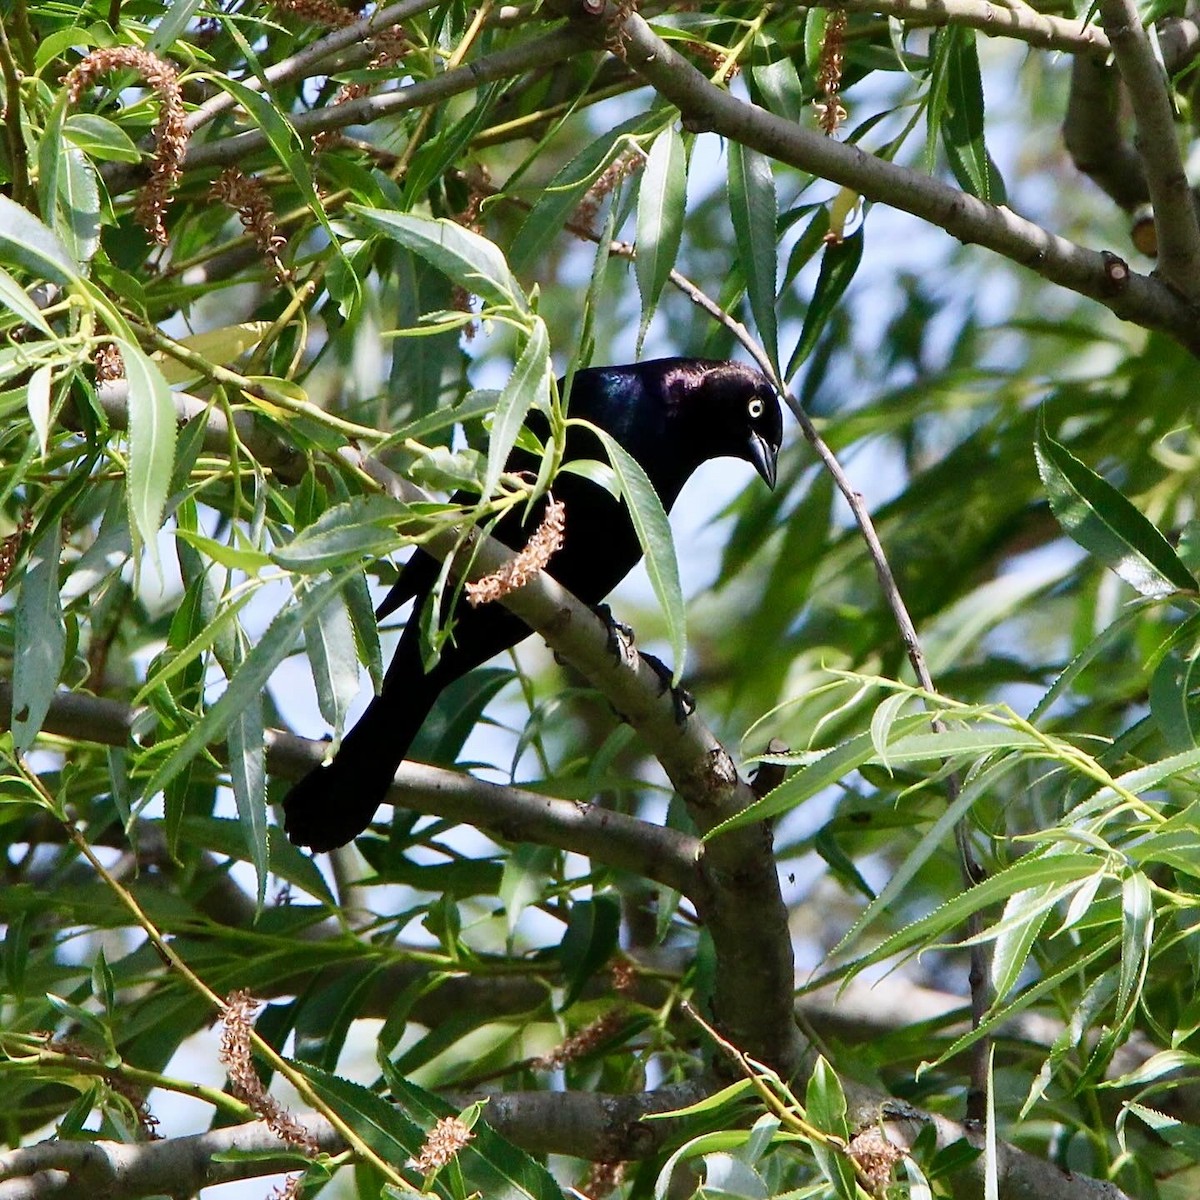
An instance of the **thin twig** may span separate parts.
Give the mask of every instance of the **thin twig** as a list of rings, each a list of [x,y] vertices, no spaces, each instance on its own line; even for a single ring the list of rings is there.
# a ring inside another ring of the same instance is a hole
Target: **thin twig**
[[[438,0],[402,0],[402,2],[374,11],[366,18],[329,33],[311,45],[264,70],[262,79],[253,74],[242,80],[242,85],[253,91],[263,91],[265,86],[275,86],[327,72],[330,68],[326,60],[345,49],[354,48],[358,51],[356,57],[365,60],[372,52],[369,42],[373,35],[385,31],[393,25],[434,7]],[[207,124],[217,116],[235,107],[237,102],[232,93],[219,92],[193,111],[187,119],[187,131],[191,133]]]
[[[29,191],[29,182],[25,138],[22,128],[22,115],[19,73],[3,22],[0,20],[0,61],[5,87],[6,101],[3,115],[12,181],[12,199],[19,204],[25,204]],[[42,213],[44,218],[53,226],[53,214]]]

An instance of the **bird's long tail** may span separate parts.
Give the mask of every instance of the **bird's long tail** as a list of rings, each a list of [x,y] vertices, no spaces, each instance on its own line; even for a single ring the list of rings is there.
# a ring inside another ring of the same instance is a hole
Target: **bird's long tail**
[[[375,697],[352,730],[346,735],[331,763],[314,768],[293,787],[283,801],[286,831],[292,843],[323,852],[347,844],[365,830],[384,799],[397,770],[441,690],[442,680],[422,673],[415,628],[412,635],[403,636],[380,695]]]

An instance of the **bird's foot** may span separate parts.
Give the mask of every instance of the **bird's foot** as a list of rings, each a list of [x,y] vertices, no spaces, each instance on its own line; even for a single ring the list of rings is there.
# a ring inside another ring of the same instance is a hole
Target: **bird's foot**
[[[610,608],[605,602],[593,607],[593,611],[605,625],[607,633],[607,647],[610,653],[625,663],[631,664],[635,661],[634,654],[635,635],[633,628],[614,617]]]
[[[672,674],[668,667],[657,657],[649,653],[641,652],[641,658],[651,669],[659,679],[663,691],[670,691],[672,698],[676,723],[681,726],[685,724],[688,718],[696,709],[696,703],[692,694],[681,686],[674,686],[672,682]]]

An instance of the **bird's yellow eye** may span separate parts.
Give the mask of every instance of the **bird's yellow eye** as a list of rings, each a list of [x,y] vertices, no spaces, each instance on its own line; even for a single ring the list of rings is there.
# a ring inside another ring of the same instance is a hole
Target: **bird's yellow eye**
[[[747,409],[749,417],[754,421],[761,417],[764,411],[764,404],[762,400],[756,397],[749,401]]]

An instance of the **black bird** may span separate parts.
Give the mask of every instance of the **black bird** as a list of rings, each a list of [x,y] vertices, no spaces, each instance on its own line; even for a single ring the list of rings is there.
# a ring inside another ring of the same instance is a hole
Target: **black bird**
[[[757,371],[732,362],[671,358],[628,365],[585,369],[574,375],[567,411],[604,429],[641,465],[668,512],[693,470],[709,459],[728,455],[749,461],[773,488],[783,423],[779,403],[769,381]],[[424,673],[417,619],[408,620],[382,686],[329,765],[317,767],[294,786],[284,800],[285,827],[291,842],[323,852],[348,843],[369,825],[409,747],[443,688],[470,670],[524,639],[531,632],[521,620],[497,603],[474,608],[460,602],[453,614],[453,637],[430,672]],[[642,552],[626,506],[599,484],[565,471],[553,483],[554,496],[565,505],[564,544],[548,565],[553,577],[582,601],[598,605],[638,562]],[[439,575],[439,563],[417,548],[376,614],[381,618],[413,598],[417,614]],[[522,523],[522,510],[513,510],[497,523],[492,534],[513,549],[523,546],[545,512],[544,498]],[[598,438],[584,427],[568,426],[565,460],[606,459]],[[537,461],[525,451],[515,450],[506,465],[510,471],[537,470]],[[532,412],[530,426],[545,436],[545,418]]]

